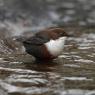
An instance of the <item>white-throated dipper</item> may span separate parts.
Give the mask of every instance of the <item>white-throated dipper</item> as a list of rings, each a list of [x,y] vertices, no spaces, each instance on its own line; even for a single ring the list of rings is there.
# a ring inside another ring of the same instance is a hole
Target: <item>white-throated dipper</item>
[[[51,60],[58,57],[61,53],[62,55],[62,53],[64,46],[65,41],[68,36],[68,35],[64,30],[63,28],[54,27],[52,28],[48,28],[36,33],[35,35],[31,37],[24,41],[23,40],[23,44],[27,53],[34,56],[37,60]]]

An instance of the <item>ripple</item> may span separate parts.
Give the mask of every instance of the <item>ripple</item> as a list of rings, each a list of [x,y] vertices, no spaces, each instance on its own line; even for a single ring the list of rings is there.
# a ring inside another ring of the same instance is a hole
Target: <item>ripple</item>
[[[32,75],[26,74],[28,75],[15,75],[17,74],[12,75],[5,79],[7,81],[10,83],[16,83],[14,82],[18,83],[16,82],[22,83],[32,84],[30,85],[34,84],[36,85],[37,84],[47,84],[48,82],[48,80],[44,79],[44,78],[43,74],[33,73]]]
[[[72,80],[72,81],[76,80],[83,81],[83,80],[88,81],[93,81],[93,79],[88,79],[85,77],[65,77],[62,79],[67,80]]]
[[[0,81],[0,85],[5,91],[6,89],[8,93],[15,93],[19,92],[17,93],[30,94],[39,94],[47,92],[49,89],[50,88],[39,87],[41,88],[35,87],[18,87],[7,83],[1,80]]]
[[[0,63],[4,62],[3,63],[9,62],[10,61],[6,61],[4,58],[0,58]]]
[[[76,62],[81,62],[90,64],[91,63],[95,63],[94,61],[86,59],[75,59]]]
[[[65,91],[58,91],[60,92],[56,94],[60,95],[94,95],[94,91],[85,90],[79,89],[69,89]],[[91,91],[93,94],[90,94]]]
[[[87,49],[91,49],[93,47],[87,46],[89,47],[85,46],[81,46],[77,48],[79,49],[83,49],[83,50]]]
[[[71,67],[80,68],[80,66],[79,65],[71,64],[64,64],[64,66]]]
[[[25,69],[27,70],[23,69],[18,69],[6,68],[0,67],[0,70],[9,71],[20,73],[36,73],[36,71],[29,70]]]

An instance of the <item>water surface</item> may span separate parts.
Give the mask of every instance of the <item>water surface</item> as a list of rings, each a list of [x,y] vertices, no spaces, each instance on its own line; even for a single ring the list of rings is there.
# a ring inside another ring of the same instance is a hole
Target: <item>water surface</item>
[[[25,53],[18,52],[10,53],[14,51],[12,50],[4,44],[1,44],[0,49],[5,46],[4,50],[0,54],[0,95],[95,95],[95,33],[92,31],[95,31],[93,28],[90,32],[86,32],[87,30],[79,31],[82,33],[78,34],[77,33],[79,32],[75,32],[75,37],[68,38],[62,55],[61,55],[56,59],[52,62],[44,62],[42,63],[32,61],[34,60],[33,57]]]

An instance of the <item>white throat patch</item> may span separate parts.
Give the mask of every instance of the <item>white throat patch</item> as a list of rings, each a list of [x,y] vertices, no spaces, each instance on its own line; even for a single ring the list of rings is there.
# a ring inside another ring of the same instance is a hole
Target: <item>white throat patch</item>
[[[53,40],[51,39],[49,42],[45,43],[46,46],[48,50],[52,55],[57,56],[61,54],[63,50],[65,41],[67,37],[60,37],[59,39]]]

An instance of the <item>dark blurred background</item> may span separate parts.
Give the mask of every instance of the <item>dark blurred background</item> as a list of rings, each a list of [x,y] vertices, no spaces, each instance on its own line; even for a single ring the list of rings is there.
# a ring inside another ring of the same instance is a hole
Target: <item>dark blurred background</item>
[[[18,22],[22,23],[27,26],[31,25],[34,26],[38,26],[42,27],[45,26],[45,27],[53,25],[71,26],[94,26],[95,24],[95,0],[0,0],[0,23],[7,21],[7,22],[9,21],[14,23],[18,23]]]

